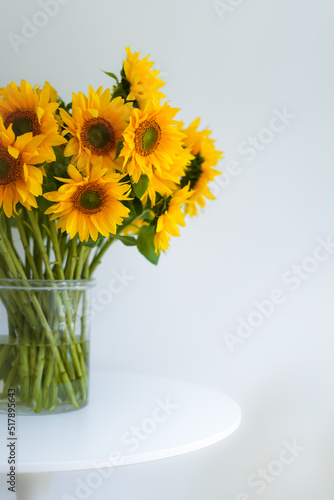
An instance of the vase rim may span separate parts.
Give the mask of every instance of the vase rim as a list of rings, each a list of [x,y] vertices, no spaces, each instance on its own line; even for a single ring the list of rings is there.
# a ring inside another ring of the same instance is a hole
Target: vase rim
[[[91,278],[87,279],[66,279],[62,280],[58,279],[53,280],[45,279],[34,279],[12,278],[0,278],[0,289],[13,289],[36,290],[84,290],[95,286],[96,280]]]

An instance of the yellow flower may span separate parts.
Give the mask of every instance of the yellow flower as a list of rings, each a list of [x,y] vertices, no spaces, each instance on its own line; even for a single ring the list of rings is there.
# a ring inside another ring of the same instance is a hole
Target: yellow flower
[[[127,217],[129,210],[120,201],[128,199],[129,186],[121,181],[124,176],[117,173],[104,175],[108,169],[103,169],[97,164],[91,168],[90,175],[83,178],[75,166],[69,164],[68,171],[69,179],[58,179],[65,183],[57,191],[45,193],[44,198],[56,203],[46,210],[45,214],[52,214],[51,220],[58,219],[56,227],[69,233],[71,239],[78,233],[80,241],[88,241],[89,237],[96,241],[99,233],[106,237],[116,233],[117,226],[122,224],[123,218]]]
[[[158,217],[155,238],[154,236],[155,252],[159,255],[162,250],[166,250],[169,246],[170,235],[173,236],[179,236],[180,234],[177,226],[185,226],[185,222],[184,219],[185,215],[182,211],[182,206],[188,200],[192,193],[189,190],[189,186],[185,186],[175,194],[167,203],[167,207],[163,214]]]
[[[130,48],[126,47],[127,58],[124,62],[124,72],[129,85],[129,93],[126,100],[136,100],[138,104],[139,108],[143,108],[148,100],[158,101],[166,97],[158,89],[166,84],[157,76],[161,73],[157,70],[151,70],[151,68],[154,64],[154,62],[148,62],[149,55],[140,60],[139,57],[140,53],[136,52],[132,54]]]
[[[47,88],[49,92],[49,102],[58,102],[58,94],[55,88],[54,89],[48,81],[46,81],[44,85],[44,88]],[[39,89],[38,87],[37,91],[38,95],[40,95],[43,89]]]
[[[138,109],[134,109],[130,118],[130,123],[123,133],[124,141],[123,147],[120,157],[124,157],[124,163],[123,168],[132,178],[136,184],[143,174],[151,178],[156,170],[160,175],[163,170],[171,170],[173,164],[177,157],[182,154],[182,141],[184,135],[175,124],[179,123],[173,119],[179,110],[171,107],[166,103],[162,106],[149,101],[143,110]]]
[[[48,161],[55,161],[55,155],[52,147],[62,145],[67,141],[58,133],[58,123],[55,117],[55,112],[60,104],[54,102],[50,102],[50,94],[51,86],[47,83],[42,90],[38,90],[37,86],[33,89],[30,84],[22,79],[20,88],[13,82],[9,85],[0,89],[0,115],[3,119],[4,124],[7,129],[11,124],[16,137],[18,137],[27,133],[32,133],[34,137],[42,137],[37,151],[44,155],[48,155]]]
[[[143,203],[145,204],[148,196],[150,198],[152,206],[154,206],[156,202],[156,196],[157,192],[161,196],[172,196],[180,187],[180,179],[185,175],[185,171],[187,167],[194,158],[189,149],[187,148],[182,148],[179,155],[175,158],[174,162],[169,169],[161,168],[159,173],[154,166],[152,178],[151,178],[146,192],[142,199]]]
[[[185,175],[181,181],[181,187],[190,184],[190,188],[193,193],[186,204],[186,212],[192,216],[198,214],[197,206],[198,204],[202,209],[205,205],[204,197],[211,199],[216,199],[209,190],[208,183],[213,180],[218,175],[222,173],[212,168],[218,163],[222,156],[222,152],[215,150],[214,140],[210,138],[211,131],[206,129],[202,131],[197,131],[200,119],[198,117],[188,128],[181,130],[187,135],[183,142],[184,146],[189,147],[191,152],[195,156],[186,170]]]
[[[29,210],[33,207],[37,208],[36,197],[42,194],[43,173],[41,169],[34,166],[35,165],[44,162],[46,157],[38,154],[38,149],[43,139],[41,135],[34,137],[32,133],[26,133],[16,138],[11,125],[6,129],[2,119],[0,116],[0,209],[2,206],[7,217],[11,217],[13,213],[16,213],[16,206],[19,202]]]
[[[73,156],[72,161],[84,175],[89,173],[85,171],[91,163],[94,165],[98,163],[109,170],[114,170],[116,165],[113,161],[115,157],[117,142],[122,139],[122,133],[127,125],[131,109],[131,103],[125,104],[120,96],[111,101],[111,92],[107,88],[103,93],[103,88],[100,86],[96,93],[90,85],[89,90],[88,98],[80,92],[78,95],[72,93],[72,118],[65,110],[60,109],[61,116],[66,125],[64,134],[70,133],[73,137],[69,141],[65,148],[64,152],[65,156]]]

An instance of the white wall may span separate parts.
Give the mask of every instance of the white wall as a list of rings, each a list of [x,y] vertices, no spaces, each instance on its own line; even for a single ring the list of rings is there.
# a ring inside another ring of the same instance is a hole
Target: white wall
[[[203,215],[189,221],[180,238],[173,239],[170,250],[156,269],[133,249],[116,244],[98,269],[95,296],[108,284],[115,270],[131,276],[127,286],[97,315],[93,324],[92,367],[149,372],[206,384],[227,393],[241,403],[244,420],[239,430],[225,442],[192,455],[118,470],[90,498],[96,499],[253,500],[332,499],[334,450],[333,290],[334,276],[334,249],[317,253],[320,238],[334,240],[333,205],[333,110],[333,3],[329,0],[221,0],[220,15],[211,0],[156,1],[63,0],[57,14],[15,53],[8,39],[9,31],[20,35],[24,16],[31,20],[41,8],[38,1],[2,1],[1,21],[1,85],[24,78],[32,83],[43,83],[47,78],[67,100],[73,90],[86,92],[89,84],[109,86],[112,82],[100,70],[119,71],[126,46],[152,56],[167,83],[165,90],[172,105],[183,108],[178,117],[187,123],[201,115],[203,126],[209,125],[225,157],[220,169],[237,168],[237,175],[222,178],[225,183],[215,187],[217,201],[208,203]],[[236,332],[240,317],[246,320],[256,309],[254,302],[267,300],[280,289],[281,304],[272,307],[272,314],[243,339]],[[275,472],[273,462],[279,458],[287,444],[295,442],[303,451],[296,452],[296,459],[275,477],[271,475],[259,486],[249,484],[251,474],[255,483],[260,466]],[[76,474],[57,475],[52,486],[52,500],[58,500],[65,491],[73,496]],[[279,113],[289,115],[281,129],[271,134],[263,128],[280,126],[273,118]],[[260,151],[246,152],[247,142],[260,134]],[[302,278],[291,280],[295,265],[305,265]],[[226,332],[239,343],[227,343]],[[321,262],[308,259],[315,253]]]

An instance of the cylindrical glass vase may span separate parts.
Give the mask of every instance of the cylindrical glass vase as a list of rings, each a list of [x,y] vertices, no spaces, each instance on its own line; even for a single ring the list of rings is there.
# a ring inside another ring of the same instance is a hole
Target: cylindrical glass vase
[[[91,280],[32,280],[0,279],[0,412],[8,412],[8,402],[14,403],[16,413],[31,414],[60,413],[82,408],[88,404],[89,372],[90,323],[88,313],[89,309],[89,291],[93,283]]]

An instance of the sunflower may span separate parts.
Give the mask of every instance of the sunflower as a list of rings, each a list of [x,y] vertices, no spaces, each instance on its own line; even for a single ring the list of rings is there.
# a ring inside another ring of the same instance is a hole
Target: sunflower
[[[44,88],[47,88],[49,92],[49,102],[58,102],[58,94],[55,88],[51,86],[51,85],[47,80],[44,85]],[[41,89],[37,88],[37,92],[39,96],[40,95],[43,89]]]
[[[158,89],[166,84],[158,77],[160,71],[151,69],[155,62],[148,62],[149,55],[142,59],[139,59],[140,53],[138,52],[132,53],[129,47],[126,47],[127,58],[124,62],[124,72],[125,74],[128,92],[127,100],[136,100],[139,108],[144,108],[148,100],[158,101],[166,97]]]
[[[159,172],[154,166],[153,170],[153,174],[151,178],[146,192],[142,200],[145,204],[149,196],[152,206],[154,206],[156,202],[156,196],[157,192],[161,196],[172,196],[180,187],[180,179],[185,175],[185,171],[187,167],[194,158],[194,157],[190,152],[189,148],[182,148],[179,155],[175,158],[174,162],[169,169],[161,168]]]
[[[123,168],[132,178],[136,184],[143,174],[151,178],[155,170],[161,175],[163,170],[171,170],[173,164],[177,157],[182,154],[182,140],[185,136],[176,125],[178,122],[173,119],[179,110],[176,108],[172,108],[166,103],[162,106],[149,101],[143,110],[137,109],[133,110],[128,127],[125,130],[123,134],[124,142],[120,157],[124,157],[124,163]]]
[[[115,168],[115,164],[113,161],[116,155],[116,147],[118,142],[122,137],[122,133],[127,125],[132,106],[131,103],[124,104],[122,97],[117,97],[111,101],[111,93],[109,88],[104,91],[100,86],[96,93],[90,85],[89,90],[88,98],[80,92],[78,95],[72,93],[72,118],[65,110],[60,109],[61,116],[67,127],[65,127],[64,134],[70,133],[73,137],[69,141],[65,148],[64,155],[69,156],[73,155],[72,162],[84,174],[88,173],[86,169],[88,165],[99,163],[102,159],[102,167],[111,170]]]
[[[123,218],[127,217],[129,210],[120,201],[128,199],[129,185],[120,182],[124,176],[117,173],[106,175],[107,169],[103,169],[97,164],[92,167],[89,176],[83,178],[75,166],[70,164],[67,171],[70,179],[58,179],[65,183],[56,191],[43,194],[46,199],[55,203],[46,210],[45,214],[52,214],[51,220],[58,219],[56,227],[69,233],[71,240],[78,232],[80,241],[88,241],[89,237],[96,241],[99,233],[106,237],[116,233],[117,226],[122,224]]]
[[[49,161],[55,161],[55,155],[52,147],[62,145],[67,141],[58,133],[58,122],[55,117],[55,112],[60,104],[50,101],[51,86],[47,82],[41,91],[37,86],[33,89],[30,84],[22,79],[20,88],[13,82],[6,87],[0,88],[0,115],[3,119],[4,124],[7,129],[11,125],[16,137],[18,137],[27,133],[32,133],[34,137],[43,137],[37,149],[41,154],[49,156]]]
[[[174,194],[174,196],[169,199],[167,199],[166,208],[162,214],[158,217],[155,237],[154,238],[155,251],[158,255],[169,247],[170,236],[179,236],[180,234],[177,226],[185,226],[185,222],[184,219],[185,215],[182,211],[182,206],[191,197],[192,193],[189,189],[189,186],[185,186]]]
[[[215,149],[214,140],[210,138],[211,131],[206,129],[202,131],[197,131],[200,120],[198,117],[187,129],[182,129],[186,136],[183,142],[184,146],[189,148],[194,157],[185,171],[185,175],[181,180],[181,187],[189,184],[193,194],[187,201],[185,207],[187,212],[192,216],[197,214],[197,203],[202,209],[205,205],[204,197],[211,199],[215,199],[208,187],[208,183],[213,180],[218,175],[222,173],[212,168],[218,163],[222,156],[222,152]]]
[[[42,194],[43,174],[41,169],[33,166],[47,160],[47,156],[41,156],[37,152],[41,142],[43,141],[43,136],[39,136],[33,137],[33,133],[27,133],[16,138],[11,125],[6,129],[0,116],[0,208],[2,207],[7,217],[10,218],[16,211],[16,206],[19,202],[29,210],[33,207],[37,208],[36,197]]]

